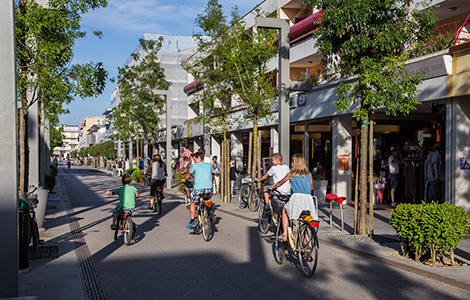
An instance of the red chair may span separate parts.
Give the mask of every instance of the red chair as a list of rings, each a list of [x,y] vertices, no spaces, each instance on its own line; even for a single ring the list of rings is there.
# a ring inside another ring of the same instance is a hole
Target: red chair
[[[344,230],[344,221],[343,206],[343,202],[348,198],[346,197],[339,197],[335,194],[328,194],[327,193],[326,198],[330,203],[330,226],[332,226],[333,205],[333,202],[336,201],[338,202],[340,208],[341,220],[341,227],[343,232]]]

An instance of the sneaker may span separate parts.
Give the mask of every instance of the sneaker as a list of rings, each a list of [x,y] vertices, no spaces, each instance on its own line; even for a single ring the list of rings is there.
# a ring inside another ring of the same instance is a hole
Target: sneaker
[[[117,229],[117,225],[116,224],[112,224],[111,226],[110,224],[110,229],[112,230],[116,230]]]
[[[195,223],[193,222],[195,221],[189,221],[186,227],[189,229],[192,229],[196,227]]]

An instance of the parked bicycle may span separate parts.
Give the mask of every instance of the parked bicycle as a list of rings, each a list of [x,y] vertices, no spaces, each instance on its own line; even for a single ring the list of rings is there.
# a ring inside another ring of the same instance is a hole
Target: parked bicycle
[[[121,235],[123,235],[125,245],[130,245],[133,238],[135,234],[136,226],[132,219],[132,211],[130,210],[124,209],[118,217],[117,224],[114,234],[114,240],[117,240],[119,231],[121,231]]]
[[[307,277],[311,277],[315,272],[318,260],[318,251],[319,247],[317,235],[317,231],[319,226],[319,221],[312,218],[310,211],[307,210],[302,212],[298,219],[289,221],[287,242],[279,238],[282,234],[282,217],[279,217],[276,230],[274,248],[274,256],[277,263],[282,265],[288,246],[293,251],[299,262],[301,274]],[[318,206],[317,207],[316,197],[313,197],[316,211]],[[281,213],[283,205],[282,203]],[[277,210],[280,207],[276,207]]]
[[[239,196],[239,207],[242,209],[248,207],[249,210],[253,212],[257,211],[260,203],[260,190],[258,187],[258,183],[256,179],[247,177],[242,179],[242,185],[240,189]]]
[[[205,241],[209,241],[213,238],[212,224],[215,220],[214,205],[211,199],[212,193],[208,194],[201,194],[196,204],[196,216],[194,220],[195,224],[194,233],[198,235],[202,233]]]
[[[28,202],[29,206],[29,215],[30,219],[29,234],[30,235],[29,240],[29,258],[32,259],[36,258],[39,250],[40,237],[39,232],[37,221],[34,209],[37,207],[38,203],[37,194],[33,194],[37,189],[37,187],[32,190],[32,191],[24,193],[19,190],[20,195],[21,199]]]

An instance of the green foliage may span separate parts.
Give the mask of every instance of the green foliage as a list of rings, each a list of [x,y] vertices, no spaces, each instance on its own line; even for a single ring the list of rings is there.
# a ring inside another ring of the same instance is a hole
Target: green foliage
[[[90,147],[80,149],[79,153],[80,157],[88,157],[86,156],[98,157],[102,156],[109,159],[114,159],[117,157],[117,153],[115,149],[114,148],[114,142],[112,141],[107,141],[102,143],[98,144],[91,145]]]
[[[51,174],[49,175],[56,176],[57,176],[58,172],[58,169],[54,166],[50,165],[50,172]]]
[[[178,191],[182,193],[186,192],[185,191],[185,185],[182,181],[186,176],[186,174],[181,173],[180,170],[176,170],[176,171],[174,175],[175,182],[178,184]]]
[[[400,237],[402,244],[402,253],[408,255],[409,250],[413,248],[415,252],[415,258],[418,262],[423,254],[429,254],[434,263],[437,257],[441,256],[446,252],[453,254],[454,249],[459,246],[460,241],[466,236],[470,225],[468,220],[469,216],[461,207],[454,206],[447,203],[437,205],[435,204],[423,204],[418,205],[408,204],[400,204],[392,211],[390,223]]]
[[[449,32],[451,33],[439,34],[436,35],[426,42],[420,42],[413,46],[410,50],[410,57],[417,57],[422,56],[440,51],[449,48],[453,42],[455,37],[455,33]]]
[[[325,177],[319,174],[317,176],[316,174],[313,178],[314,181],[318,181],[325,180]]]
[[[143,179],[143,172],[145,171],[141,170],[136,170],[132,169],[135,171],[133,171],[131,176],[132,176],[133,181],[137,183],[141,182],[141,179]],[[127,171],[126,172],[127,174]]]
[[[136,169],[130,168],[132,169],[128,169],[125,171],[125,175],[126,174],[132,175],[133,173]]]
[[[156,93],[156,90],[168,90],[171,84],[170,82],[166,81],[164,71],[159,62],[157,55],[162,46],[163,36],[156,40],[150,40],[140,39],[139,44],[141,48],[140,53],[132,53],[133,63],[127,65],[122,68],[118,68],[119,74],[117,78],[121,101],[115,109],[113,113],[114,122],[113,123],[115,135],[118,139],[125,140],[141,136],[153,135],[161,128],[160,117],[165,111],[164,106],[166,102],[165,96]]]
[[[44,187],[50,191],[52,191],[56,184],[56,176],[52,175],[47,175],[46,173],[45,178],[45,182]]]
[[[77,150],[75,150],[70,153],[70,154],[72,158],[78,158],[79,156],[79,154]]]
[[[56,147],[61,146],[63,142],[64,135],[62,133],[62,127],[58,127],[57,125],[53,124],[51,124],[49,128],[50,140],[50,148],[53,149]],[[52,156],[52,151],[51,154]]]

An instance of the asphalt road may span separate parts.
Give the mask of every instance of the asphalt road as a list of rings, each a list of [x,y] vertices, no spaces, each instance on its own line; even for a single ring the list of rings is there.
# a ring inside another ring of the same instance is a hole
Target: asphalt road
[[[133,218],[138,227],[133,245],[124,246],[122,238],[113,241],[113,232],[109,228],[112,210],[118,202],[117,196],[107,196],[104,191],[121,186],[119,178],[108,176],[102,172],[74,165],[71,169],[60,168],[60,175],[73,207],[78,222],[96,267],[97,275],[103,286],[108,299],[321,299],[470,299],[470,292],[451,286],[337,249],[320,244],[318,268],[312,278],[304,278],[297,268],[297,262],[291,255],[281,266],[275,263],[272,251],[273,233],[259,234],[255,223],[217,210],[214,238],[209,242],[205,242],[202,237],[191,234],[186,225],[189,219],[189,210],[185,208],[182,197],[168,193],[163,203],[163,214],[159,216],[147,209],[149,205],[149,189],[138,186],[141,197],[137,202]]]

